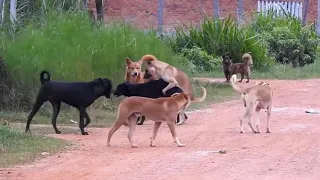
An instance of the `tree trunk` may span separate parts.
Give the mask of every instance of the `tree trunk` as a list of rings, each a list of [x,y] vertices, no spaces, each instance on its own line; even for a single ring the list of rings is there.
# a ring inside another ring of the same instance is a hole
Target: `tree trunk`
[[[4,16],[4,10],[5,4],[5,0],[0,0],[0,24],[2,27]]]
[[[10,15],[10,20],[12,24],[15,24],[17,20],[17,10],[16,12],[17,4],[17,0],[11,0],[10,3],[10,11],[9,9]]]
[[[163,14],[164,4],[164,0],[158,0],[158,25],[157,30],[159,34],[162,34],[163,28]]]
[[[97,19],[97,21],[103,22],[103,12],[104,10],[103,3],[104,5],[103,0],[95,0],[96,4]]]

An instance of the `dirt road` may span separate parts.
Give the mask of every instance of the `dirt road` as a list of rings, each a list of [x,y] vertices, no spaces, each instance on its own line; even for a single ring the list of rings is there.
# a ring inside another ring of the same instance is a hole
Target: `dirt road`
[[[130,147],[127,137],[127,127],[122,127],[115,134],[111,142],[112,147],[106,147],[108,129],[95,129],[89,128],[89,136],[76,135],[72,134],[52,135],[56,137],[72,140],[78,145],[76,149],[42,159],[30,165],[6,169],[0,169],[0,179],[47,180],[51,179],[58,180],[83,180],[87,179],[94,180],[207,180],[219,179],[224,180],[276,180],[280,179],[291,180],[296,179],[315,180],[320,178],[320,114],[308,114],[304,111],[311,108],[320,110],[320,80],[290,81],[270,81],[274,89],[274,97],[273,110],[271,118],[271,134],[265,134],[266,120],[266,112],[261,114],[261,128],[263,133],[254,135],[246,124],[244,134],[239,134],[239,119],[244,110],[241,100],[236,100],[210,106],[206,109],[193,112],[189,115],[189,120],[183,125],[177,127],[178,134],[182,143],[187,145],[183,148],[179,148],[175,145],[166,125],[162,125],[156,140],[157,147],[153,148],[149,147],[149,138],[151,134],[152,122],[148,121],[142,126],[138,126],[134,137],[140,147],[135,149]],[[214,151],[226,150],[226,154],[219,154]],[[256,83],[253,79],[250,84]]]

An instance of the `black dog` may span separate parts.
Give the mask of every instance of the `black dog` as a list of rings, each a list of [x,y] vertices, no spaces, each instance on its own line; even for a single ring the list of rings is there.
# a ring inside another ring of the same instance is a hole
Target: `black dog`
[[[169,97],[175,93],[179,93],[183,92],[180,88],[175,86],[167,91],[165,96],[162,92],[162,89],[166,87],[169,83],[163,80],[164,79],[160,79],[158,80],[152,80],[148,82],[139,84],[131,84],[127,82],[122,83],[118,85],[114,93],[113,94],[118,97],[122,95],[127,97],[134,96],[138,96],[150,98],[154,98],[153,99],[161,97]],[[139,117],[137,120],[137,124],[139,125],[143,125],[145,118],[143,115],[141,121],[139,124]],[[179,116],[178,114],[176,123],[180,122]],[[188,118],[184,113],[185,119],[189,119]]]
[[[25,132],[30,131],[29,127],[32,119],[36,113],[40,108],[44,102],[49,101],[52,105],[53,109],[52,124],[54,129],[57,134],[61,133],[56,126],[56,119],[59,113],[60,109],[61,102],[63,102],[78,109],[80,113],[80,121],[79,125],[82,135],[87,135],[89,134],[83,130],[91,121],[85,109],[92,104],[96,99],[104,95],[106,98],[110,98],[112,86],[111,80],[104,78],[98,78],[90,82],[68,82],[50,81],[50,74],[46,71],[42,71],[40,75],[40,80],[42,85],[40,89],[35,103],[31,113],[29,114],[28,118]],[[84,118],[86,118],[86,124],[84,124]],[[45,79],[45,73],[48,76]]]
[[[223,65],[222,67],[226,78],[226,82],[230,82],[230,80],[232,73],[232,60],[228,55],[224,55],[222,56],[223,62],[222,60]]]

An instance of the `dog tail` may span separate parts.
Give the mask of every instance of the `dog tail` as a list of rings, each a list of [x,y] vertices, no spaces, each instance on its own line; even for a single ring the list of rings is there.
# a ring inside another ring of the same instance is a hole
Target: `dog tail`
[[[241,93],[245,93],[245,89],[242,88],[235,84],[237,80],[237,78],[236,74],[235,74],[231,76],[231,84],[234,90],[236,90],[236,91]]]
[[[203,91],[203,95],[201,97],[197,98],[196,98],[192,96],[192,97],[191,101],[194,102],[201,102],[205,100],[207,93],[205,88],[201,86],[201,87]]]
[[[40,74],[40,80],[41,84],[45,84],[43,83],[50,81],[51,77],[49,72],[47,71],[42,71]],[[47,77],[48,78],[45,78],[45,74]]]
[[[141,59],[143,61],[150,62],[155,61],[158,59],[153,55],[148,54],[144,55]]]

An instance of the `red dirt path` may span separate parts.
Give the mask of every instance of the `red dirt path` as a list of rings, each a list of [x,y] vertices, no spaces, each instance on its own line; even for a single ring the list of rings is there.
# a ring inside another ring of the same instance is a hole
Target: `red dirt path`
[[[66,152],[53,155],[26,166],[19,166],[14,168],[0,169],[0,179],[47,180],[47,179],[62,180],[76,179],[81,180],[87,179],[120,180],[179,180],[211,180],[215,179],[228,180],[273,180],[284,179],[289,180],[293,179],[314,180],[320,178],[320,114],[308,114],[304,111],[310,108],[320,109],[320,80],[286,81],[267,80],[272,84],[274,91],[274,100],[271,121],[271,134],[265,134],[266,120],[266,113],[261,112],[261,134],[253,134],[246,125],[244,134],[239,134],[239,119],[244,111],[243,105],[240,99],[210,106],[206,110],[192,112],[189,116],[189,120],[183,125],[177,127],[178,134],[182,143],[187,145],[183,148],[179,148],[175,145],[166,125],[162,124],[156,140],[157,147],[153,148],[149,147],[149,138],[151,134],[152,122],[148,121],[142,126],[138,126],[134,135],[139,148],[131,148],[126,135],[128,131],[127,127],[122,127],[115,133],[111,142],[112,147],[106,147],[108,129],[99,129],[89,128],[90,136],[83,136],[79,134],[65,134],[52,136],[72,140],[79,146]],[[226,150],[227,154],[220,154],[212,151]],[[250,84],[256,83],[253,79]]]

